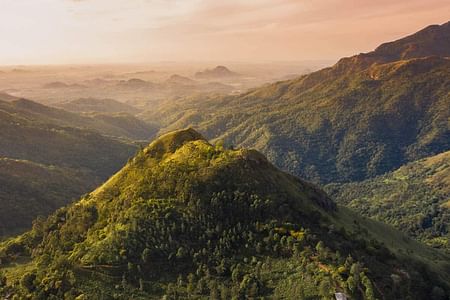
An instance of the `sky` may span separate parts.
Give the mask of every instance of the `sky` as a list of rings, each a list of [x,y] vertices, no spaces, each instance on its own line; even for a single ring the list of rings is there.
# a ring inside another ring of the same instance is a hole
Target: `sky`
[[[432,24],[441,24],[449,21],[450,1],[446,0],[242,0],[0,0],[0,64],[6,65],[33,64],[124,63],[135,63],[169,61],[191,62],[200,61],[231,61],[254,62],[318,60],[334,60],[338,58],[372,50],[382,42],[391,41],[412,33]]]

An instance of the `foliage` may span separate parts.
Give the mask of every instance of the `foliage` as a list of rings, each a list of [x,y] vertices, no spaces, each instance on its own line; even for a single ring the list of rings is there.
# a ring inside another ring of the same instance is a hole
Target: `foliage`
[[[37,222],[31,231],[17,238],[0,244],[0,256],[5,266],[13,264],[17,255],[31,256],[32,261],[27,264],[31,270],[22,265],[10,268],[6,274],[8,282],[15,277],[20,279],[20,285],[7,284],[3,293],[30,294],[38,299],[85,298],[160,299],[196,298],[201,299],[255,299],[259,297],[308,299],[331,296],[334,291],[341,291],[354,298],[373,299],[382,295],[390,299],[426,296],[436,287],[448,294],[448,287],[443,279],[449,274],[437,274],[429,267],[407,255],[395,257],[385,246],[371,238],[377,234],[367,230],[366,221],[349,216],[346,210],[337,207],[320,189],[276,169],[259,152],[246,150],[228,150],[209,144],[194,131],[189,129],[169,134],[160,138],[141,151],[118,173],[96,190],[70,206],[60,209],[44,221]]]
[[[68,168],[43,165],[24,160],[18,160],[6,158],[0,158],[0,201],[1,205],[0,216],[0,236],[4,236],[22,232],[31,228],[32,221],[39,215],[47,216],[58,208],[63,206],[78,198],[80,194],[85,193],[93,189],[96,184],[100,183],[100,179],[93,174]]]
[[[82,126],[95,129],[91,122],[103,122],[99,119],[108,117],[99,117],[98,121],[75,114],[52,108],[22,99],[7,103],[0,100],[0,204],[2,208],[0,212],[0,238],[16,233],[22,232],[31,227],[31,221],[39,215],[46,216],[57,208],[65,205],[76,199],[93,188],[119,169],[136,150],[137,146],[131,143],[102,135],[94,131],[78,128]],[[126,123],[127,117],[117,116],[118,123]],[[103,131],[97,128],[100,132],[112,134],[112,131]]]
[[[425,34],[421,32],[393,43],[385,44],[373,52],[342,59],[334,66],[288,81],[283,81],[257,88],[239,95],[207,97],[203,96],[180,99],[175,102],[164,102],[141,115],[144,119],[161,124],[162,132],[194,125],[210,139],[223,139],[226,144],[255,148],[265,154],[271,162],[290,173],[321,183],[358,181],[373,177],[395,169],[406,163],[450,149],[449,106],[450,67],[449,50],[442,43],[447,43],[450,29],[448,24],[427,29],[433,34]],[[439,48],[434,41],[431,36],[440,36]]]
[[[447,151],[438,155],[410,163],[390,173],[366,181],[339,185],[330,185],[326,188],[338,202],[351,208],[366,216],[391,224],[400,230],[433,247],[440,248],[450,254],[450,235],[449,231],[450,217],[450,152]]]

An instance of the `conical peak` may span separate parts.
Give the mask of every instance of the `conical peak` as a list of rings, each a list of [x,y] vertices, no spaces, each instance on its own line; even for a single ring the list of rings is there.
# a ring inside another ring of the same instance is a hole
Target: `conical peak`
[[[154,157],[161,157],[165,154],[169,153],[173,153],[179,148],[188,142],[199,140],[207,141],[206,139],[198,132],[191,128],[183,129],[167,133],[161,136],[151,143],[143,152]]]

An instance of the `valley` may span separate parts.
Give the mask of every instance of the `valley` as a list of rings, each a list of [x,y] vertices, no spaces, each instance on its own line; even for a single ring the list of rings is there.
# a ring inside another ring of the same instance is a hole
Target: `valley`
[[[0,299],[11,300],[67,299],[72,300],[103,299],[418,299],[447,300],[450,292],[450,21],[429,25],[409,35],[397,28],[397,37],[361,53],[332,60],[325,53],[355,53],[374,44],[378,26],[390,31],[383,22],[372,25],[363,38],[350,27],[339,27],[348,18],[362,27],[383,15],[376,7],[386,6],[391,17],[407,6],[372,3],[364,15],[335,15],[325,22],[315,18],[315,11],[303,12],[319,4],[277,3],[217,4],[220,10],[210,4],[144,1],[127,5],[113,0],[110,4],[79,1],[55,4],[48,14],[65,7],[62,33],[53,25],[44,30],[49,41],[61,33],[77,40],[73,50],[60,54],[61,37],[53,41],[55,57],[68,59],[68,64],[0,64]],[[159,41],[139,52],[143,60],[108,60],[109,55],[137,58],[129,53],[137,44],[152,41]],[[82,63],[69,58],[86,47],[102,57]],[[82,42],[89,20],[87,12],[98,17],[99,28],[90,23],[96,35]],[[322,27],[336,21],[340,31],[320,39]],[[296,49],[301,49],[315,59],[291,60]],[[101,52],[93,46],[102,39],[110,50]],[[320,34],[304,41],[299,37],[319,29]],[[182,47],[165,47],[168,40],[184,43]],[[160,51],[174,55],[173,61],[156,54]],[[347,43],[356,47],[352,52],[344,49]],[[171,7],[164,15],[156,8]],[[114,27],[121,40],[112,39]],[[27,11],[21,7],[14,12],[19,15]],[[201,51],[192,46],[201,40]],[[17,46],[14,55],[26,50]],[[261,18],[265,15],[277,15],[274,19]],[[263,54],[274,58],[257,60]],[[417,9],[417,4],[410,3],[408,9]],[[210,23],[201,23],[210,14]],[[186,55],[190,59],[175,61]]]

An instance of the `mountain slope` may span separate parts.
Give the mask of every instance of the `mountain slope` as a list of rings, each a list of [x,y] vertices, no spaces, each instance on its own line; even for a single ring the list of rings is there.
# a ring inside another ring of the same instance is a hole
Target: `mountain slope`
[[[137,149],[137,145],[111,138],[89,130],[56,125],[39,110],[35,111],[29,107],[24,110],[0,103],[0,184],[1,188],[0,197],[0,237],[6,236],[31,228],[31,221],[39,215],[47,215],[56,209],[71,202],[85,193],[117,171]],[[36,107],[41,108],[41,104]]]
[[[61,126],[65,126],[74,127],[96,131],[102,134],[131,139],[149,139],[155,132],[155,127],[140,120],[131,115],[125,114],[110,114],[108,118],[97,118],[95,114],[91,115],[82,115],[56,108],[47,106],[25,99],[20,99],[12,102],[6,102],[0,101],[0,111],[6,112],[10,114],[16,114],[33,121]],[[122,122],[125,117],[129,120],[127,123]]]
[[[384,225],[361,218],[345,208],[338,207],[318,188],[275,168],[259,152],[252,150],[228,150],[210,144],[191,128],[170,133],[157,139],[139,153],[126,166],[103,185],[74,204],[59,210],[45,221],[36,223],[32,231],[0,244],[0,254],[6,280],[2,294],[32,295],[37,297],[149,299],[172,298],[253,298],[261,296],[277,299],[332,297],[336,290],[355,298],[373,299],[381,297],[392,299],[408,298],[419,299],[431,294],[448,293],[449,266],[448,257],[413,241]],[[17,278],[21,284],[11,285]],[[32,254],[32,261],[25,259]]]
[[[7,158],[0,158],[0,184],[1,188],[0,195],[0,237],[19,233],[30,229],[33,220],[39,215],[46,216],[63,206],[68,204],[72,200],[76,199],[82,194],[91,190],[102,181],[93,174],[72,169],[53,166],[48,166],[24,160],[19,160]]]
[[[381,64],[397,61],[432,56],[446,57],[450,56],[449,52],[450,46],[450,22],[440,25],[431,25],[407,37],[391,42],[382,44],[373,51],[368,53],[361,54],[348,58],[341,59],[335,67],[333,71],[343,71],[347,72],[365,69],[374,63]]]
[[[123,112],[131,114],[135,114],[139,112],[138,109],[130,105],[111,99],[84,98],[63,102],[57,103],[53,105],[68,111],[77,112],[87,112],[110,113],[118,113]]]
[[[449,231],[450,217],[450,152],[449,151],[408,164],[388,174],[360,182],[328,186],[327,189],[338,202],[351,208],[366,216],[388,223],[418,239],[428,244],[445,250],[450,254],[450,235]]]
[[[294,174],[322,183],[361,180],[385,173],[411,161],[450,149],[450,129],[448,121],[450,117],[450,59],[437,57],[425,57],[372,66],[361,71],[338,75],[327,69],[289,81],[280,82],[237,96],[202,97],[180,100],[171,105],[166,103],[146,113],[141,117],[160,123],[163,132],[190,125],[196,126],[210,138],[221,139],[227,144],[256,148],[261,151],[276,165]]]
[[[64,127],[41,122],[23,117],[17,113],[13,114],[0,110],[0,125],[2,129],[0,132],[0,156],[18,159],[23,159],[48,165],[55,165],[79,169],[87,169],[104,178],[114,172],[134,153],[136,146],[130,143],[126,143],[106,137],[94,132],[70,127]]]
[[[20,99],[14,96],[10,95],[7,93],[0,91],[0,100],[2,101],[6,101],[6,102],[15,100],[19,100]]]

